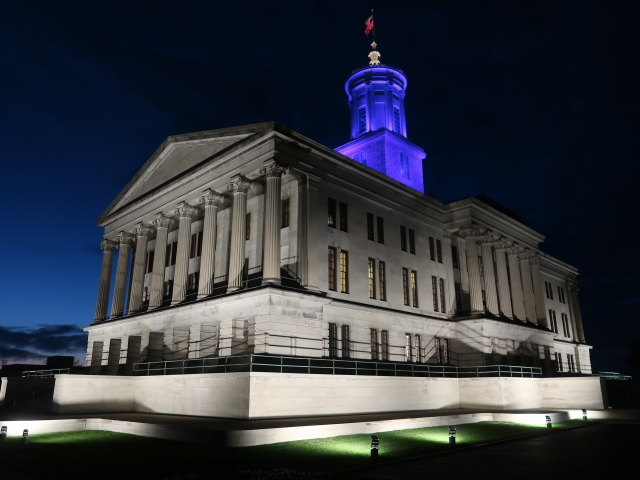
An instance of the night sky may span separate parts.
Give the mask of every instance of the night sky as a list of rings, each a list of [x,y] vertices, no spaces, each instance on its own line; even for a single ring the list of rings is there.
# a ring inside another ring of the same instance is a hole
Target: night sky
[[[0,355],[5,361],[26,362],[45,354],[72,354],[83,361],[86,337],[80,328],[92,323],[99,279],[101,230],[95,220],[166,136],[273,120],[333,148],[348,141],[348,108],[343,83],[353,70],[366,65],[370,39],[364,36],[364,21],[374,7],[381,62],[403,69],[408,78],[406,106],[409,139],[426,150],[425,185],[427,194],[444,202],[484,193],[524,217],[527,224],[547,237],[541,249],[580,269],[581,306],[588,341],[592,346],[593,371],[628,371],[623,361],[632,342],[639,341],[640,263],[638,249],[639,128],[637,8],[630,2],[573,0],[523,2],[470,0],[409,2],[215,2],[101,2],[4,2],[0,18],[1,204],[3,208],[0,268]]]

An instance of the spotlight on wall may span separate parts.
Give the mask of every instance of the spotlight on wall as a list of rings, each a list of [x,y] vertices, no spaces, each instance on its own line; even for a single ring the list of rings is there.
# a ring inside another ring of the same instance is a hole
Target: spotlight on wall
[[[548,429],[550,429],[552,428],[552,424],[551,417],[548,415],[545,416],[546,421],[546,425]]]
[[[4,440],[7,436],[7,426],[2,426],[0,429],[0,440]]]
[[[375,435],[371,435],[371,443],[370,456],[373,457],[378,457],[379,443],[379,437]]]
[[[589,419],[587,417],[587,411],[586,409],[582,409],[583,420],[587,421],[585,420]]]
[[[22,434],[21,443],[23,444],[27,444],[29,440],[28,441],[29,431],[28,429],[24,429]]]
[[[456,429],[454,426],[450,426],[449,429],[449,444],[451,445],[455,445],[456,443]]]

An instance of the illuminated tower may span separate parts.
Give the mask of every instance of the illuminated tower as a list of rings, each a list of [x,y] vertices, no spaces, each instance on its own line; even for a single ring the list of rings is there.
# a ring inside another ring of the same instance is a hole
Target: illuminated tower
[[[377,45],[374,41],[371,45],[372,50],[369,54],[369,65],[354,72],[346,81],[345,88],[348,97],[351,116],[351,141],[337,148],[337,151],[406,185],[424,193],[422,162],[426,155],[424,151],[406,139],[406,125],[404,107],[404,100],[407,83],[405,75],[398,69],[380,64],[380,54],[376,49]]]

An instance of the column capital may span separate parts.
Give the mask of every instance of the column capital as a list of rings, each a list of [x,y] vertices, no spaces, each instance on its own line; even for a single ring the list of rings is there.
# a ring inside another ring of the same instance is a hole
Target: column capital
[[[136,225],[135,229],[135,233],[137,237],[151,237],[154,231],[152,227],[141,222]]]
[[[109,239],[105,239],[100,243],[100,247],[104,252],[109,251],[111,252],[115,250],[118,244],[117,242]]]
[[[525,249],[520,252],[519,256],[519,260],[522,261],[528,261],[535,257],[537,255],[529,249]]]
[[[239,192],[243,193],[247,193],[248,189],[253,185],[254,181],[249,179],[243,175],[239,174],[232,177],[228,186],[228,191],[235,193]]]
[[[172,223],[172,219],[170,217],[166,216],[161,213],[157,213],[154,218],[153,223],[156,229],[159,228],[169,228],[170,224]]]
[[[514,243],[505,239],[506,238],[502,237],[494,243],[493,246],[496,250],[505,250],[505,251],[512,247],[513,247]]]
[[[200,199],[200,203],[204,204],[204,206],[214,206],[219,207],[224,204],[226,200],[226,196],[211,189],[207,189],[202,192]]]
[[[270,160],[265,162],[263,166],[260,169],[260,173],[264,178],[275,177],[280,177],[284,171],[285,172],[286,168],[282,166],[277,164],[276,160]]]
[[[197,214],[197,208],[194,207],[185,202],[180,202],[177,206],[175,210],[175,215],[180,218],[189,218],[193,219]]]
[[[511,246],[506,248],[505,250],[507,254],[511,256],[515,255],[519,257],[524,251],[518,244],[514,243]]]
[[[477,241],[482,245],[487,244],[489,244],[493,246],[500,238],[499,236],[493,233],[491,233],[487,231],[487,232],[481,235],[476,237]]]
[[[486,230],[481,229],[476,226],[471,226],[467,227],[463,227],[458,230],[458,235],[464,238],[467,238],[478,237],[486,233]]]
[[[134,235],[129,232],[128,232],[123,231],[119,232],[116,238],[119,245],[120,246],[125,245],[132,246],[134,239]]]

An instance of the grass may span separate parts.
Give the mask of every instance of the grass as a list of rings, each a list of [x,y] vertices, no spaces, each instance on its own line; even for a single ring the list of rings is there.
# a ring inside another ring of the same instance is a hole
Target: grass
[[[361,434],[240,448],[223,448],[182,443],[103,431],[68,432],[51,434],[30,435],[28,445],[23,445],[19,437],[10,437],[0,443],[0,459],[23,465],[37,465],[38,471],[50,472],[62,479],[84,478],[101,479],[121,478],[186,480],[208,478],[207,472],[230,472],[222,478],[318,478],[316,472],[327,472],[370,465],[374,462],[384,462],[421,455],[440,453],[452,449],[546,431],[544,427],[502,422],[483,422],[457,426],[457,446],[448,445],[448,427],[421,428],[380,433],[379,459],[369,458],[370,435]],[[570,427],[585,423],[579,419],[554,425],[554,429]],[[313,472],[302,476],[292,476],[291,470]],[[284,476],[270,475],[266,473],[280,470]]]

